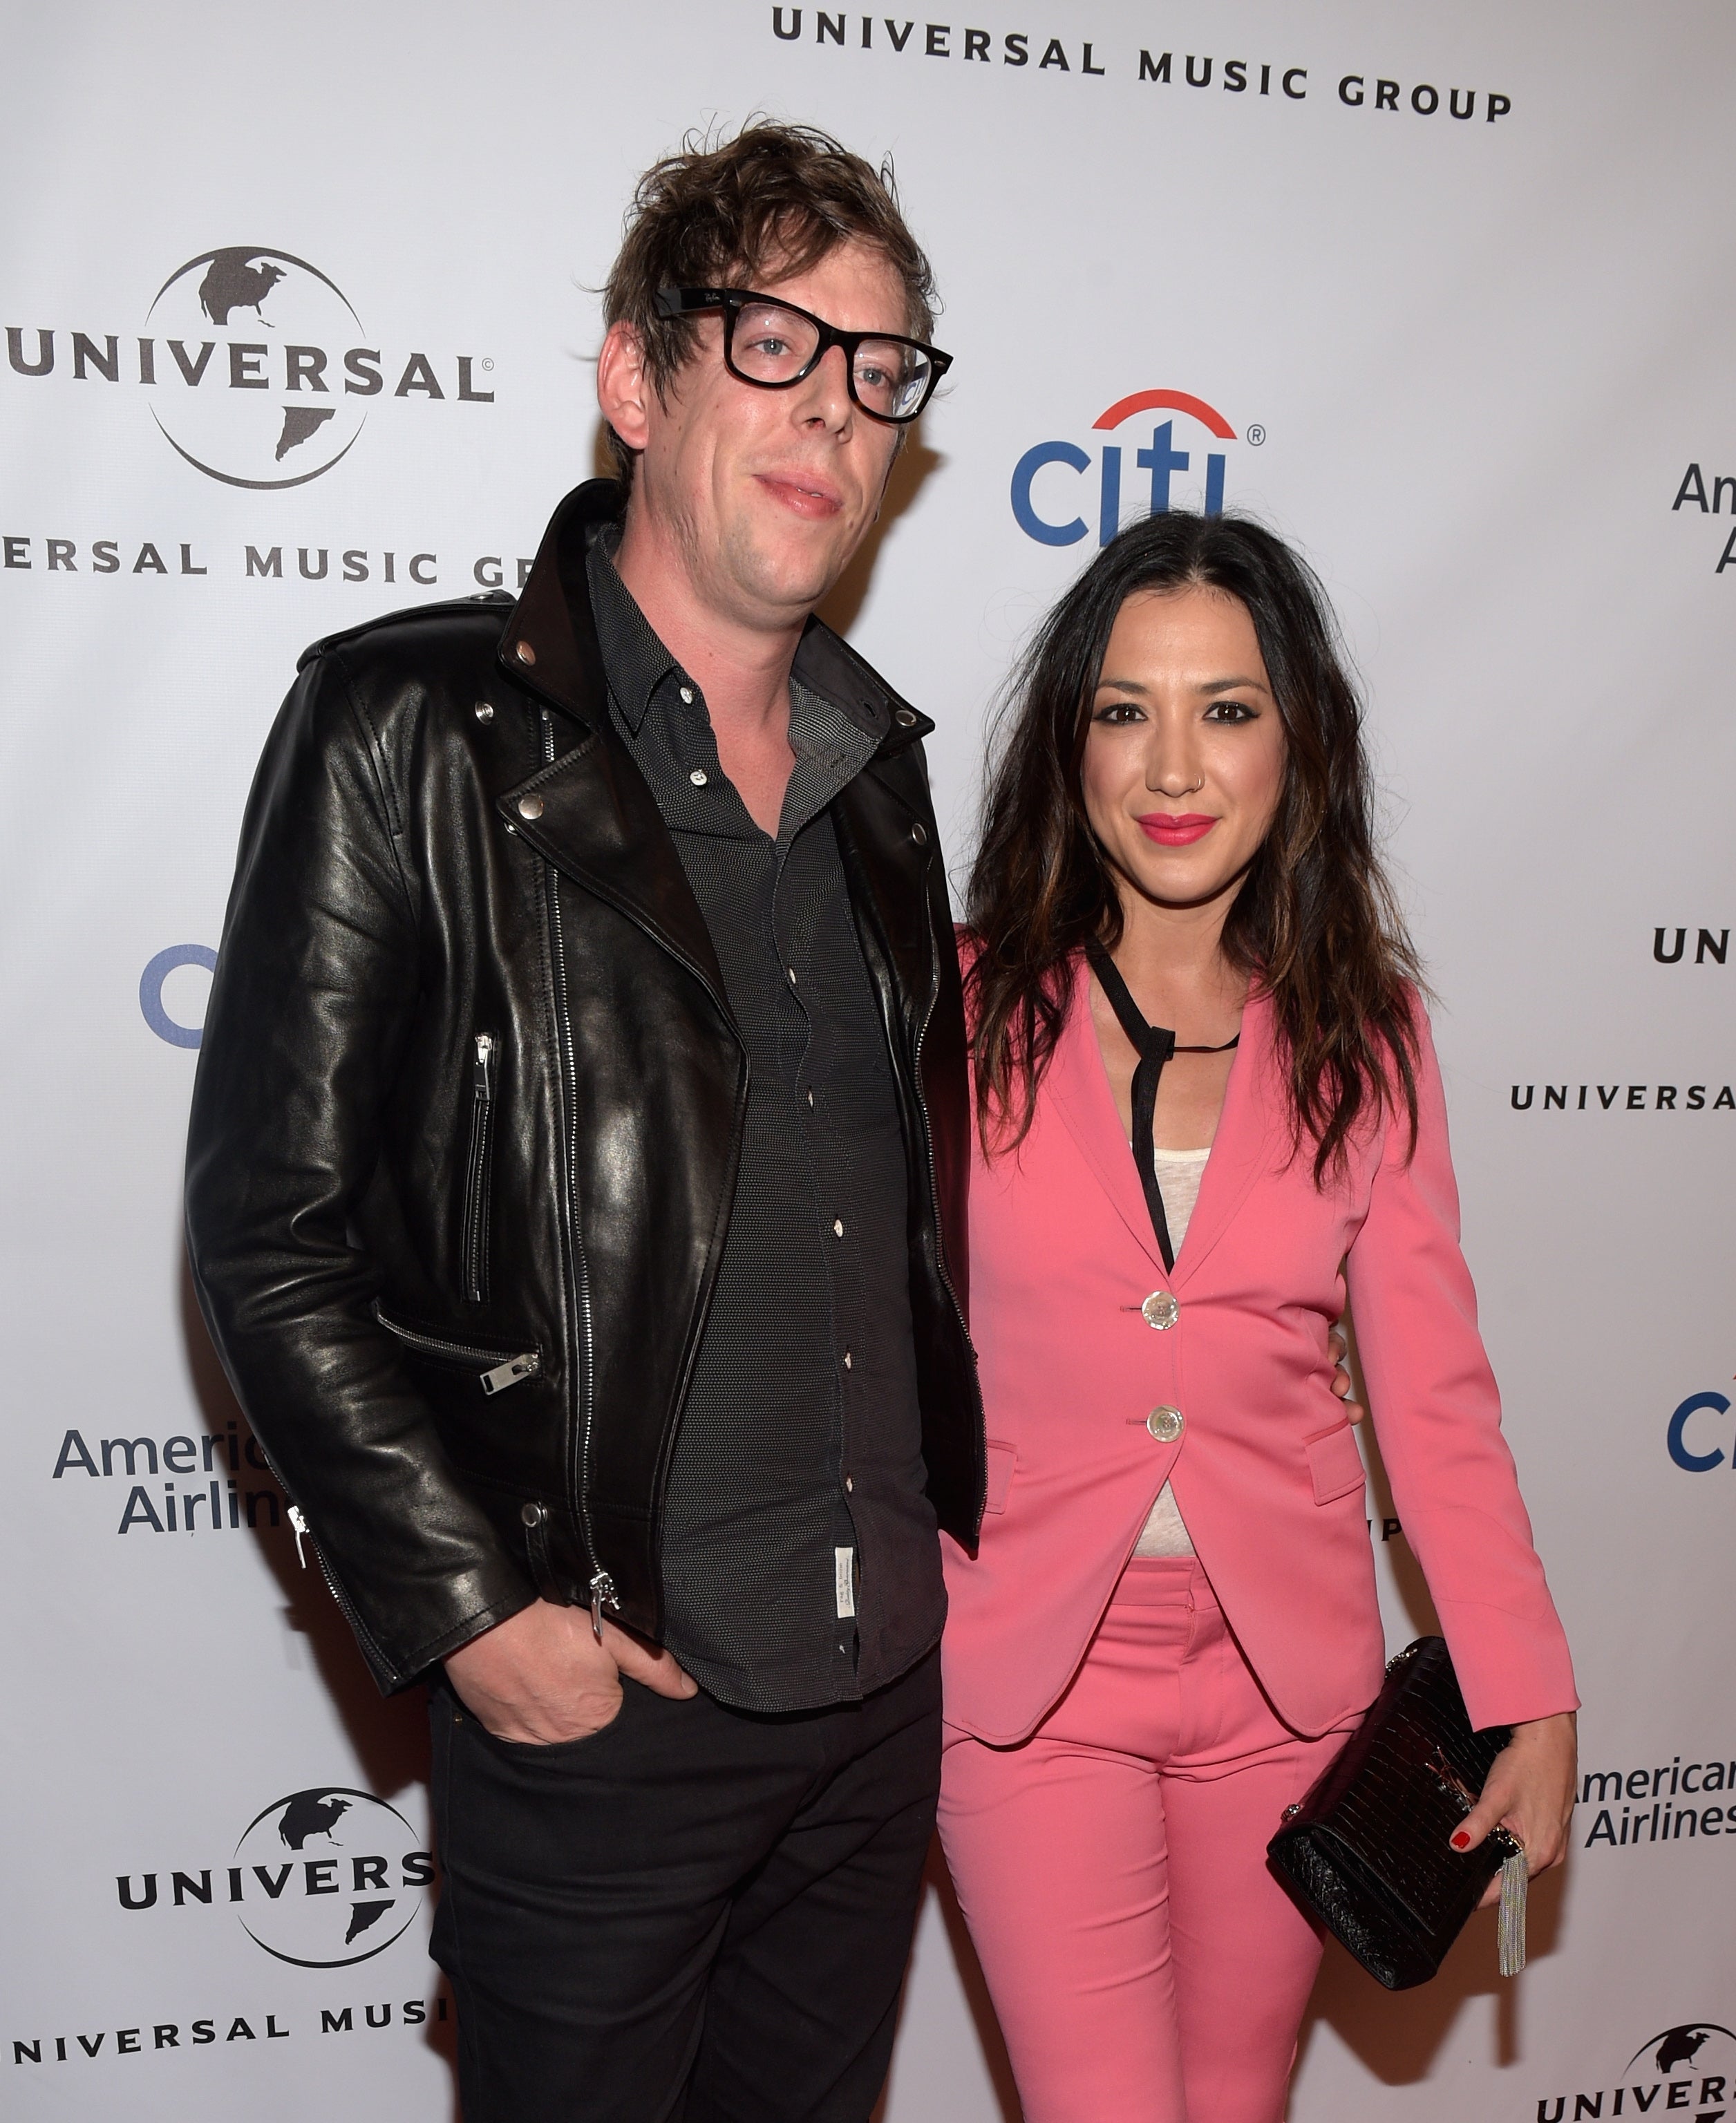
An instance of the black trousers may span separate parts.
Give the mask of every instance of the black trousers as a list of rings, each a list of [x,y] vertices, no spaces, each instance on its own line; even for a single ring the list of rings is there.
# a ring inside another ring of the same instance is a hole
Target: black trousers
[[[547,1748],[499,1741],[443,1686],[433,1691],[433,1799],[443,1882],[431,1950],[452,1983],[457,2016],[461,2100],[467,2123],[866,2123],[885,2078],[938,1790],[940,1727],[939,1654],[932,1652],[909,1673],[858,1704],[774,1717],[730,1710],[705,1694],[675,1703],[626,1680],[622,1713],[598,1735]]]

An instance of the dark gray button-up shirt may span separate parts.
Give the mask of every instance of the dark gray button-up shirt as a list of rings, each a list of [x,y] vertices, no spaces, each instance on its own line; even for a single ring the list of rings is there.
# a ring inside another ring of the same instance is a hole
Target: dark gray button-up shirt
[[[588,577],[615,726],[653,792],[708,926],[750,1070],[745,1133],[727,1238],[677,1441],[666,1496],[663,1559],[668,1647],[720,1700],[755,1711],[790,1711],[855,1698],[899,1675],[937,1641],[945,1610],[935,1519],[926,1497],[908,1284],[908,1161],[882,1019],[858,942],[828,804],[875,752],[880,735],[855,711],[803,682],[800,654],[790,685],[792,770],[775,840],[761,831],[722,770],[703,696],[650,628],[616,572],[608,533],[592,545]]]

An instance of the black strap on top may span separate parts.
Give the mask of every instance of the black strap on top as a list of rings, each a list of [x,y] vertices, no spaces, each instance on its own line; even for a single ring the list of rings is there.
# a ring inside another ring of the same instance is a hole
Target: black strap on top
[[[1239,1033],[1219,1047],[1178,1046],[1173,1031],[1150,1024],[1142,1015],[1114,960],[1095,939],[1085,945],[1087,961],[1103,988],[1124,1034],[1139,1057],[1132,1082],[1132,1147],[1158,1244],[1166,1270],[1174,1272],[1175,1256],[1155,1165],[1155,1104],[1162,1068],[1175,1052],[1211,1053],[1227,1052],[1239,1045]]]

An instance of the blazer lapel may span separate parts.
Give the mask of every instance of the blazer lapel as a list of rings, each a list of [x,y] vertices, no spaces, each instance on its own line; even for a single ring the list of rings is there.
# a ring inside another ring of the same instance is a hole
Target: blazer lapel
[[[1091,1016],[1088,970],[1081,955],[1075,970],[1066,1024],[1043,1083],[1040,1095],[1053,1104],[1122,1221],[1149,1258],[1158,1277],[1167,1279],[1132,1150],[1122,1129]]]
[[[1276,1080],[1271,1006],[1262,996],[1251,995],[1244,1011],[1241,1036],[1198,1199],[1171,1277],[1166,1277],[1132,1151],[1120,1124],[1091,1015],[1087,970],[1081,958],[1076,973],[1067,1021],[1043,1087],[1118,1215],[1161,1277],[1179,1289],[1191,1279],[1232,1221],[1269,1160],[1271,1134],[1282,1111],[1283,1086]]]
[[[1195,1207],[1177,1258],[1175,1282],[1179,1288],[1190,1281],[1237,1213],[1255,1183],[1269,1163],[1272,1131],[1282,1122],[1283,1090],[1276,1075],[1270,1002],[1257,993],[1250,993],[1244,1010],[1241,1037]]]

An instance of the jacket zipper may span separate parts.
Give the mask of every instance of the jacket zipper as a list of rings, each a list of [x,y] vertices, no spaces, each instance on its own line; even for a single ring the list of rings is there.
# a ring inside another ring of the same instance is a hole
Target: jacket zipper
[[[298,1563],[304,1571],[307,1567],[303,1540],[312,1547],[321,1574],[334,1601],[357,1637],[371,1652],[382,1671],[395,1675],[396,1671],[392,1661],[384,1657],[353,1603],[331,1570],[299,1507],[292,1502],[288,1504],[288,1518],[294,1532]]]
[[[588,1482],[594,1416],[594,1386],[591,1361],[593,1320],[588,1268],[573,1210],[573,1192],[577,1154],[577,1078],[575,1042],[570,1017],[557,875],[552,865],[544,860],[544,881],[556,982],[556,1005],[565,1094],[568,1099],[565,1185],[563,1190],[563,1219],[574,1269],[579,1324],[579,1446],[575,1489],[587,1556],[593,1567],[589,1585],[592,1625],[597,1642],[603,1642],[602,1621],[605,1609],[618,1611],[619,1600],[612,1578],[598,1556],[589,1500]],[[542,713],[542,753],[545,765],[552,765],[556,757],[553,721],[546,708]]]
[[[491,1145],[495,1089],[496,1041],[488,1033],[478,1033],[474,1040],[471,1128],[467,1162],[462,1235],[462,1270],[466,1299],[478,1305],[487,1301],[489,1282],[489,1230],[491,1184]]]
[[[381,1671],[396,1676],[397,1668],[384,1656],[354,1604],[331,1570],[317,1540],[312,1536],[304,1514],[292,1497],[270,1453],[256,1436],[271,1475],[284,1494],[289,1522],[294,1534],[298,1565],[304,1570],[307,1568],[303,1541],[312,1548],[321,1574],[333,1600],[366,1651]]]
[[[395,1321],[377,1304],[373,1310],[379,1324],[406,1346],[434,1358],[478,1371],[480,1385],[486,1394],[493,1395],[537,1374],[540,1369],[540,1352],[508,1352],[434,1336]]]

